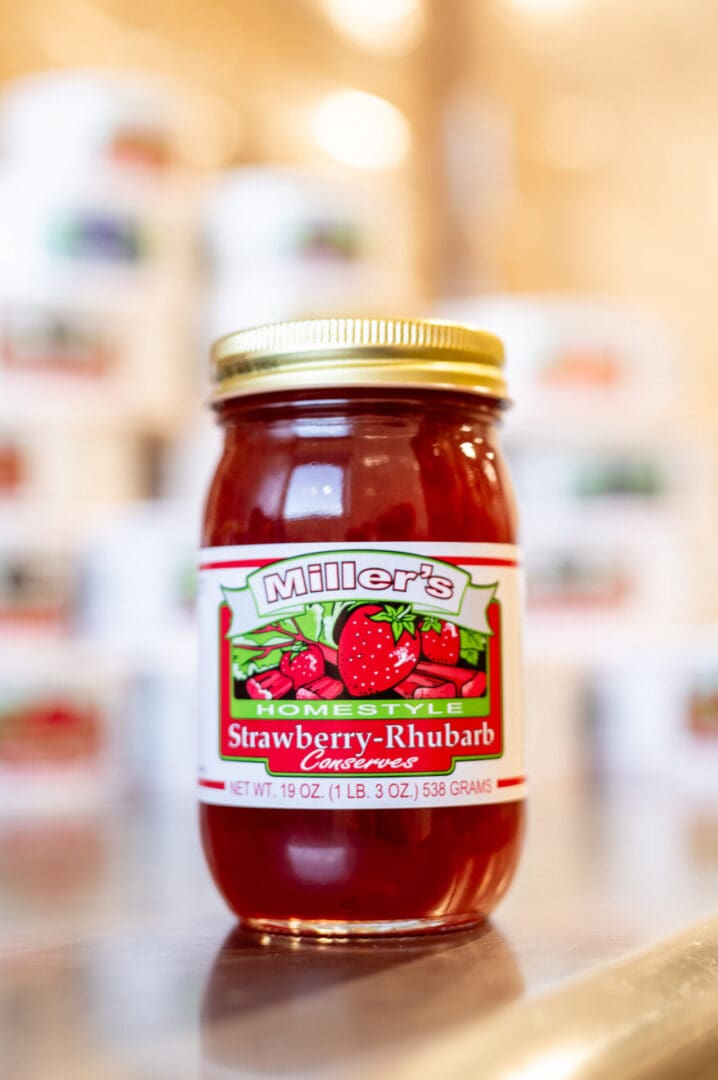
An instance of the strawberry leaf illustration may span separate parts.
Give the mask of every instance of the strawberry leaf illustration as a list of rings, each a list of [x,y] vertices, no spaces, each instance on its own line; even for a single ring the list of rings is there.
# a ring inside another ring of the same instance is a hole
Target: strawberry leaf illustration
[[[443,623],[438,617],[425,615],[422,619],[421,627],[420,628],[422,632],[432,631],[438,634],[441,633]]]
[[[295,656],[305,651],[309,648],[309,645],[303,642],[295,642],[288,648],[283,651],[288,652]]]
[[[399,607],[387,605],[382,610],[369,616],[371,621],[389,623],[395,642],[398,642],[404,632],[414,635],[416,631],[417,615],[413,613],[411,605],[403,605]]]

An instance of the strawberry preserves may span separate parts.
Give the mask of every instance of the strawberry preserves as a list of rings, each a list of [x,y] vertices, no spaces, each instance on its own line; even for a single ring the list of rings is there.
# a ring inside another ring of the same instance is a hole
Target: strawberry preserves
[[[215,882],[236,914],[257,929],[325,935],[425,932],[474,924],[486,918],[510,883],[521,843],[525,781],[522,756],[516,518],[511,490],[496,431],[505,394],[500,343],[482,332],[449,325],[392,320],[318,320],[238,332],[214,347],[215,408],[227,438],[206,505],[201,562],[200,614],[202,655],[199,793],[203,844]]]

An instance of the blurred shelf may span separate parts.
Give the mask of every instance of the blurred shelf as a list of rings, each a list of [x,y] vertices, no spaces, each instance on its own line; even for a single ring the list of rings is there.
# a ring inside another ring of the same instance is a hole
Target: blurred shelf
[[[625,663],[627,657],[640,653],[644,655],[664,653],[703,656],[718,655],[718,623],[712,621],[680,620],[673,618],[658,619],[655,614],[640,616],[565,607],[549,612],[539,612],[529,606],[525,631],[525,651],[528,662],[545,660],[578,665],[588,671],[602,669],[618,662]]]
[[[188,615],[185,621],[168,626],[145,627],[144,632],[128,630],[122,637],[101,639],[79,632],[71,626],[33,625],[16,620],[0,620],[0,680],[30,679],[36,681],[43,677],[96,682],[107,676],[120,680],[139,674],[148,673],[190,682],[195,676],[197,663],[197,637],[193,619]]]
[[[639,447],[661,445],[665,440],[667,431],[671,431],[671,439],[678,439],[673,418],[667,408],[658,412],[647,409],[640,392],[617,394],[602,401],[594,394],[583,393],[579,394],[546,395],[526,390],[528,400],[513,413],[509,413],[505,421],[505,442],[507,449],[533,447],[539,448],[564,447],[568,453],[571,449],[608,450],[625,448],[629,441]],[[518,396],[518,389],[513,392]]]
[[[177,436],[185,415],[190,413],[196,401],[190,394],[181,405],[176,399],[167,402],[143,400],[134,387],[125,380],[116,380],[111,377],[49,374],[6,377],[0,372],[0,425],[29,428],[37,432],[46,425],[65,426],[110,426],[118,432],[118,437],[150,434],[165,437]]]

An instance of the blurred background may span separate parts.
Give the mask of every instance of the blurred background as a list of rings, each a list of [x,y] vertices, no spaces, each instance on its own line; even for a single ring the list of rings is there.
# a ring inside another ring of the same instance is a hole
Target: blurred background
[[[665,927],[667,905],[687,919],[718,878],[718,581],[716,552],[718,413],[718,144],[716,138],[718,6],[708,0],[220,0],[200,5],[167,0],[1,0],[0,71],[0,927],[4,1070],[16,1078],[60,1075],[43,1055],[59,1044],[86,1062],[85,1076],[181,1075],[152,1065],[150,1041],[194,1016],[197,978],[187,975],[190,942],[181,922],[221,908],[199,856],[195,820],[195,699],[194,568],[202,499],[220,443],[205,404],[207,346],[218,334],[261,321],[337,313],[445,316],[480,324],[505,338],[514,400],[503,431],[519,494],[527,572],[528,761],[535,828],[516,889],[500,912],[528,934],[582,935],[611,916],[613,940],[632,940]],[[150,927],[133,947],[102,936],[110,926],[140,924]],[[48,942],[77,942],[71,986]],[[574,969],[577,951],[550,949],[552,977]],[[98,1050],[141,1071],[100,1071]],[[161,969],[152,962],[160,918],[168,945]],[[80,944],[91,931],[101,934],[92,954]]]
[[[718,425],[718,331],[714,294],[718,271],[718,145],[715,136],[717,6],[706,0],[227,0],[199,5],[131,0],[4,0],[0,55],[0,880],[0,917],[65,897],[100,904],[114,852],[130,841],[113,830],[118,808],[141,807],[156,821],[194,802],[194,566],[202,497],[220,444],[205,403],[207,345],[221,333],[261,321],[327,314],[424,314],[477,322],[505,338],[514,406],[504,430],[518,491],[528,574],[527,681],[529,768],[535,791],[607,790],[616,783],[672,793],[691,814],[659,822],[655,837],[674,861],[636,851],[635,895],[651,880],[675,888],[675,858],[696,859],[714,874],[718,861],[718,580],[715,549]],[[132,878],[133,896],[180,893],[190,874],[145,827],[145,840],[158,859]]]

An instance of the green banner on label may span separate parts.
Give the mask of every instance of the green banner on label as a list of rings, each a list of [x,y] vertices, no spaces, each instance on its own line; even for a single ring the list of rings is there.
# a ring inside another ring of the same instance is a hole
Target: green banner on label
[[[418,720],[425,718],[467,718],[488,716],[490,709],[488,694],[480,698],[436,699],[420,701],[375,700],[339,701],[250,701],[243,699],[231,699],[231,716],[236,719],[267,720],[365,720],[379,719]]]

